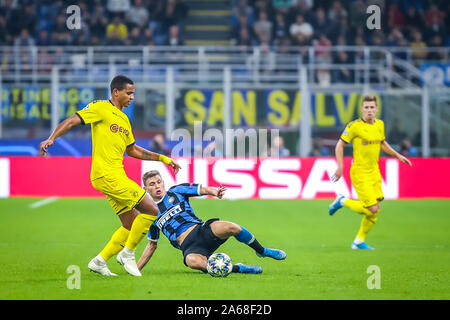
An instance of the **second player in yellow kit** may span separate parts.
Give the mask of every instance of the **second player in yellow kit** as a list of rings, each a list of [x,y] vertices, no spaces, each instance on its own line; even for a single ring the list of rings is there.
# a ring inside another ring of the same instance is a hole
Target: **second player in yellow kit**
[[[353,146],[353,163],[350,170],[351,181],[358,195],[359,200],[361,200],[366,208],[377,204],[377,201],[382,201],[384,197],[381,188],[381,176],[378,165],[381,143],[385,140],[384,129],[384,122],[376,118],[372,124],[367,123],[362,119],[358,119],[348,124],[340,138],[346,143],[352,142]]]
[[[89,262],[88,266],[90,270],[107,276],[116,276],[107,268],[106,261],[117,254],[117,260],[130,275],[141,276],[135,260],[135,254],[136,246],[142,239],[155,219],[159,209],[154,202],[137,183],[128,178],[124,170],[123,161],[125,153],[132,157],[143,160],[161,161],[170,166],[176,174],[180,168],[178,164],[168,157],[147,150],[136,145],[129,120],[122,109],[129,106],[134,97],[135,88],[132,80],[119,74],[110,83],[111,100],[94,101],[59,124],[49,138],[40,144],[40,155],[46,155],[48,147],[52,146],[55,140],[77,125],[84,124],[91,124],[92,142],[92,153],[91,180],[93,187],[105,195],[122,224],[114,233],[109,241],[100,253]]]
[[[339,180],[343,173],[343,149],[350,141],[353,145],[353,162],[350,171],[351,182],[356,191],[358,196],[358,200],[348,199],[342,195],[338,195],[334,202],[329,207],[329,214],[332,215],[338,210],[344,206],[358,213],[364,215],[360,228],[356,237],[352,244],[352,249],[374,249],[365,243],[366,237],[376,222],[381,208],[380,203],[384,198],[381,185],[381,175],[378,165],[380,150],[390,155],[394,156],[402,162],[411,165],[411,163],[408,159],[397,152],[386,142],[385,138],[384,121],[375,118],[378,111],[376,99],[374,96],[364,96],[361,108],[362,117],[348,124],[341,135],[336,147],[336,156],[338,167],[333,177],[333,181]]]

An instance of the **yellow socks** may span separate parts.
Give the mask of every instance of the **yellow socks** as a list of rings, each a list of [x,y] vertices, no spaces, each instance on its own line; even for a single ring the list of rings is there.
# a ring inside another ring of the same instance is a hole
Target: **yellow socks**
[[[362,220],[360,228],[356,237],[355,242],[358,243],[365,242],[365,240],[367,235],[371,230],[376,222],[378,218],[378,213],[381,211],[378,211],[370,217],[368,216],[364,216]]]
[[[116,230],[112,236],[110,240],[104,248],[100,253],[101,257],[106,261],[116,254],[121,251],[127,240],[130,231],[125,228],[122,226]]]
[[[378,218],[378,213],[381,211],[378,211],[374,214],[364,207],[363,201],[349,199],[345,199],[343,203],[345,206],[356,212],[364,215],[361,224],[360,228],[355,239],[355,243],[360,243],[365,242],[366,237],[373,227],[376,222]]]
[[[371,216],[373,215],[368,209],[364,207],[364,205],[362,201],[349,199],[345,199],[343,203],[344,205],[345,206],[358,213],[363,214],[367,216]]]
[[[128,238],[125,245],[128,249],[135,250],[137,246],[142,239],[147,233],[152,223],[156,220],[156,216],[141,213],[137,216],[133,222]]]

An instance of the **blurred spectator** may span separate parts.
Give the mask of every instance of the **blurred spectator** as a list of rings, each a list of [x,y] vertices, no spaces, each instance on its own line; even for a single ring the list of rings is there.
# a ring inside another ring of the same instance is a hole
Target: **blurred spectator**
[[[335,43],[339,37],[344,37],[347,43],[351,37],[352,27],[349,25],[347,17],[343,16],[342,18],[341,16],[341,22],[337,25],[333,25],[333,27],[330,31],[329,36],[331,41]]]
[[[21,30],[23,27],[21,21],[22,16],[23,16],[22,12],[22,8],[17,1],[9,0],[5,0],[2,8],[5,13],[7,32],[11,37],[13,39],[20,35]]]
[[[284,145],[284,141],[283,137],[279,136],[277,136],[277,137],[273,139],[271,144],[270,151],[270,156],[273,157],[286,157],[290,156],[290,151]]]
[[[48,31],[49,30],[44,29],[39,32],[39,35],[36,42],[36,45],[41,46],[48,46],[52,45],[52,40]]]
[[[125,41],[128,37],[128,29],[126,25],[122,22],[120,17],[119,15],[115,15],[113,19],[112,23],[108,24],[106,28],[106,31],[107,43],[111,45],[120,45],[125,43]]]
[[[316,56],[318,61],[320,61],[322,56],[327,55],[325,54],[330,53],[331,46],[332,46],[331,42],[324,33],[323,33],[319,35],[318,40],[314,40],[315,54]]]
[[[398,4],[394,2],[390,4],[388,12],[388,16],[387,23],[390,28],[398,27],[404,25],[404,15],[401,10],[399,10]]]
[[[233,44],[242,45],[250,45],[252,44],[255,37],[253,33],[253,30],[250,24],[247,16],[243,14],[244,15],[240,15],[238,21],[237,25],[233,27],[233,29],[231,37],[232,41]],[[242,30],[245,29],[245,31]]]
[[[292,0],[272,0],[272,6],[276,12],[280,12],[284,14],[285,14],[289,11],[292,4]]]
[[[386,41],[387,46],[399,46],[401,42],[404,37],[400,29],[401,28],[396,27],[392,29],[387,38],[387,43]]]
[[[32,54],[29,48],[24,48],[20,50],[19,57],[20,63],[21,73],[31,73],[32,69],[33,60],[32,58]]]
[[[0,45],[7,45],[10,41],[10,37],[7,32],[6,24],[6,20],[4,16],[0,15]]]
[[[424,26],[424,22],[423,18],[421,14],[416,8],[415,6],[410,6],[407,11],[404,21],[404,27],[406,32],[406,36],[410,38],[411,38],[413,31],[417,28],[421,31]]]
[[[273,30],[274,30],[274,37],[277,42],[289,36],[289,31],[285,16],[282,11],[277,11],[276,15],[275,16],[275,22]]]
[[[107,0],[107,10],[112,13],[120,13],[125,12],[129,10],[131,6],[130,5],[130,0]]]
[[[127,21],[132,24],[132,25],[141,27],[148,23],[149,17],[149,13],[147,9],[144,5],[143,0],[134,0],[134,3],[132,7],[127,11],[125,16]]]
[[[42,49],[41,47],[38,53],[38,57],[37,60],[38,68],[41,72],[45,72],[49,73],[52,71],[53,59],[49,52],[48,52],[47,48],[43,47]]]
[[[3,50],[1,55],[1,71],[2,73],[6,73],[10,71],[12,68],[13,58],[11,50],[8,48],[7,48]]]
[[[106,34],[106,29],[108,24],[108,20],[106,16],[106,13],[104,9],[101,5],[96,5],[93,12],[90,17],[90,27],[91,39],[93,38],[97,39],[100,43],[100,39],[104,38],[105,32]]]
[[[404,50],[399,50],[401,51],[396,51],[394,54],[395,57],[401,59],[406,60],[408,57],[408,55],[406,51]],[[397,46],[401,48],[401,47],[406,48],[408,45],[408,43],[405,37],[403,37],[398,39]]]
[[[331,64],[332,61],[331,56],[331,41],[327,38],[325,34],[320,34],[319,39],[315,41],[315,48],[316,60],[319,66],[316,74],[319,85],[324,86],[328,86],[331,82],[331,72],[328,66],[323,66],[327,64]]]
[[[271,21],[273,17],[273,8],[271,5],[271,0],[254,0],[254,14],[255,18],[258,17],[260,17],[261,12],[265,12],[267,16],[267,20],[269,20]]]
[[[312,1],[304,0],[292,0],[292,2],[293,6],[290,8],[288,18],[288,24],[291,24],[295,22],[298,15],[303,15],[301,16],[306,17],[311,13],[310,10],[312,6]]]
[[[280,75],[296,74],[295,70],[289,67],[289,64],[296,63],[297,59],[296,55],[291,55],[289,51],[289,46],[291,46],[291,40],[287,37],[283,37],[285,38],[280,39],[277,47],[277,53],[275,57],[275,72]],[[285,81],[289,81],[286,78]]]
[[[323,34],[325,34],[328,38],[334,25],[327,19],[326,14],[323,8],[319,7],[316,11],[313,18],[312,22],[313,30],[314,28],[314,33],[318,35]]]
[[[402,140],[399,145],[399,152],[403,155],[407,157],[411,157],[418,156],[417,149],[416,147],[412,145],[411,141],[407,138],[406,138]]]
[[[444,61],[445,57],[445,51],[434,48],[432,47],[441,47],[443,46],[441,38],[439,35],[436,35],[431,39],[430,46],[433,51],[428,52],[427,56],[427,60],[437,61]]]
[[[360,26],[365,25],[367,17],[367,13],[366,12],[367,6],[364,2],[363,0],[355,0],[350,4],[349,15],[349,20],[352,27],[356,27]]]
[[[342,67],[333,71],[333,82],[338,82],[349,83],[353,81],[353,74],[352,70],[347,67]],[[333,63],[338,65],[341,64],[351,64],[352,62],[351,58],[350,53],[342,49],[338,49],[334,54],[333,59]],[[346,44],[345,38],[341,36],[338,38],[337,45],[340,46],[345,46]]]
[[[420,48],[425,48],[427,47],[426,43],[422,40],[422,35],[420,31],[417,30],[413,32],[412,37],[413,37],[410,42],[410,47],[414,49],[419,48],[419,50],[413,50],[412,53],[412,57],[418,59],[422,59],[426,57],[427,53],[425,50],[420,50]]]
[[[441,10],[440,11],[436,4],[431,4],[430,8],[426,11],[425,17],[425,21],[427,26],[431,26],[432,24],[436,24],[440,26],[445,24],[444,23],[445,15]]]
[[[144,43],[141,43],[143,36],[142,31],[139,26],[136,26],[132,27],[130,34],[126,42],[129,45],[140,45]],[[149,30],[151,30],[150,28]]]
[[[382,30],[374,30],[371,38],[371,44],[374,46],[384,46],[386,43],[386,41],[384,33]]]
[[[140,42],[138,43],[141,45],[152,46],[154,45],[153,34],[153,30],[150,28],[145,28],[144,31],[144,33]]]
[[[254,11],[252,7],[248,5],[248,0],[239,0],[237,4],[238,5],[234,7],[232,11],[232,26],[235,27],[239,25],[239,21],[241,16],[246,16],[248,22],[250,26],[252,26],[254,22]]]
[[[342,17],[347,17],[348,15],[347,11],[346,10],[343,6],[340,1],[336,0],[335,0],[332,5],[328,13],[328,16],[329,20],[337,24],[338,23],[341,21],[342,21]]]
[[[172,46],[176,46],[183,45],[183,41],[181,39],[179,35],[179,27],[176,25],[172,25],[169,29],[169,36],[165,45]]]
[[[260,46],[260,55],[259,59],[260,67],[260,74],[264,75],[267,77],[264,79],[270,79],[270,75],[275,68],[275,63],[276,63],[274,51],[273,53],[268,43],[266,42],[262,42]]]
[[[313,34],[313,30],[312,26],[308,23],[304,21],[304,16],[300,14],[296,16],[296,21],[290,27],[290,33],[291,37],[295,40],[297,40],[299,36],[300,36],[304,37],[306,41],[310,40]]]
[[[14,44],[16,46],[33,46],[35,43],[34,39],[31,37],[28,30],[24,28],[25,29],[22,29],[19,37],[15,39]]]
[[[171,150],[165,147],[165,140],[163,135],[161,134],[156,134],[150,143],[149,147],[150,151],[168,156],[170,156]]]
[[[443,39],[445,38],[446,34],[445,26],[444,25],[439,23],[439,18],[435,15],[433,15],[431,19],[431,24],[428,25],[425,31],[425,38],[429,40],[429,41],[437,35]]]
[[[237,46],[251,46],[255,43],[254,42],[251,36],[248,28],[242,27],[239,31],[238,39],[236,43]]]
[[[392,125],[389,131],[389,137],[388,139],[391,144],[396,145],[400,145],[403,140],[407,138],[407,133],[401,129],[400,119],[398,118],[394,118],[392,124]]]
[[[67,28],[66,23],[65,16],[60,14],[57,18],[57,22],[55,27],[52,30],[52,32],[51,37],[54,44],[55,45],[69,45],[71,39],[69,31]]]
[[[171,26],[179,23],[187,14],[187,6],[183,3],[185,2],[174,0],[166,0],[165,5],[163,17],[163,24],[164,30],[168,31]]]
[[[256,35],[259,42],[262,43],[270,43],[272,39],[272,35],[273,33],[272,29],[273,25],[271,21],[268,20],[267,12],[263,11],[262,10],[259,14],[259,19],[255,22],[254,27],[254,31]]]

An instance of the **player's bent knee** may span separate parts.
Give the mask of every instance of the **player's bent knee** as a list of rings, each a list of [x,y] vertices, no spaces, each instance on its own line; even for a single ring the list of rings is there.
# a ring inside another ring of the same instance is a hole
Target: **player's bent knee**
[[[242,228],[238,225],[232,222],[225,221],[221,221],[221,236],[225,236],[227,237],[234,236],[238,234],[242,231]]]
[[[188,254],[185,259],[186,263],[186,264],[189,268],[199,270],[205,270],[206,268],[206,257],[201,257],[203,256]]]
[[[140,211],[140,212],[145,214],[154,215],[156,216],[158,212],[158,208],[156,204],[151,200],[146,197],[135,207]]]
[[[367,208],[372,214],[376,214],[379,210],[379,205],[377,204],[378,205],[374,205],[372,206]]]

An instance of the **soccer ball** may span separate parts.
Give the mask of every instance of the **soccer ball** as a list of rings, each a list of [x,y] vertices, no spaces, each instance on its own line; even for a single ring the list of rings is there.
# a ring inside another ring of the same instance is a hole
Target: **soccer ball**
[[[208,258],[207,265],[207,270],[210,275],[214,277],[225,277],[229,275],[231,273],[232,269],[232,261],[230,257],[226,254],[224,253],[214,253]]]

